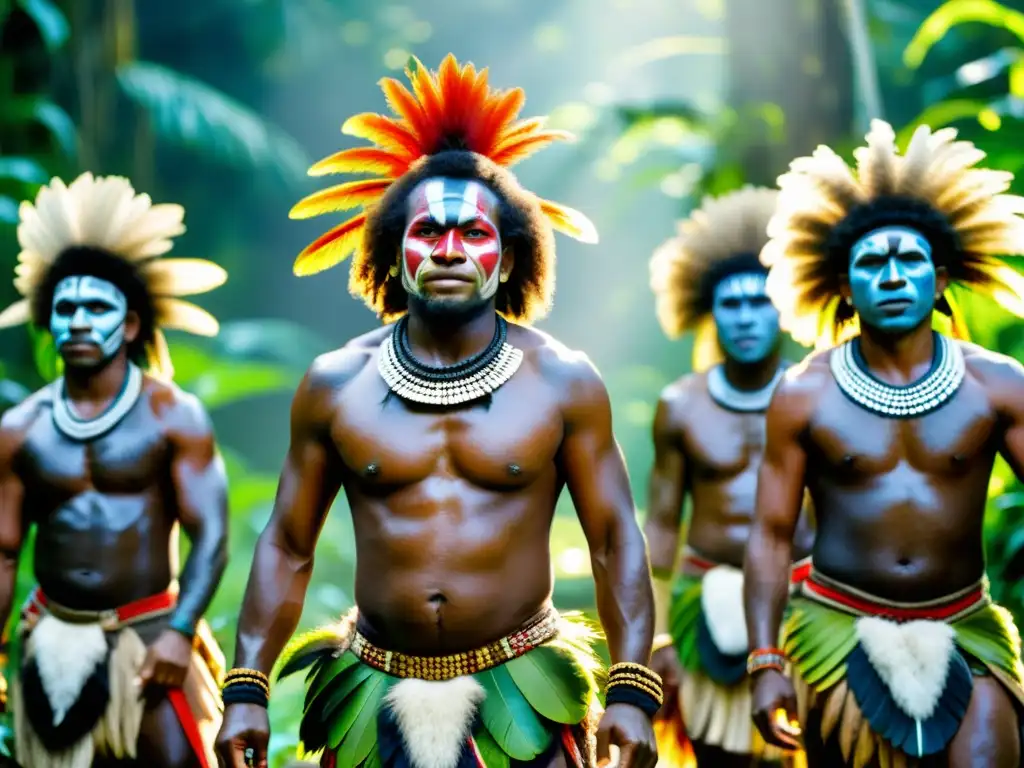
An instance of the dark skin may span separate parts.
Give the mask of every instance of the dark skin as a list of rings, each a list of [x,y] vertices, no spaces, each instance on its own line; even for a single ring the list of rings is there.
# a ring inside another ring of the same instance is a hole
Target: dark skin
[[[164,691],[182,685],[191,662],[192,640],[168,626],[171,622],[193,627],[208,607],[227,562],[226,477],[206,412],[195,398],[147,376],[139,404],[109,434],[85,444],[70,441],[53,427],[50,389],[41,390],[4,414],[0,425],[0,621],[6,622],[12,607],[18,561],[26,531],[36,525],[35,577],[46,596],[59,604],[81,610],[106,610],[165,591],[178,572],[177,533],[179,524],[190,538],[192,549],[181,574],[178,604],[173,614],[133,625],[149,649],[138,678],[147,706],[138,745],[138,761],[96,762],[97,766],[131,765],[180,768],[199,765]],[[78,415],[92,419],[108,407],[122,387],[128,360],[124,346],[109,362],[99,366],[100,348],[81,344],[64,355],[67,393]],[[129,310],[125,338],[130,342],[138,332],[138,317]]]
[[[353,516],[358,556],[355,588],[360,630],[381,647],[426,656],[474,649],[514,631],[550,600],[553,588],[549,536],[557,499],[568,488],[590,547],[599,611],[613,660],[647,664],[653,635],[653,606],[645,542],[637,523],[623,457],[613,436],[609,398],[600,377],[588,360],[540,332],[509,324],[508,341],[524,351],[524,361],[515,376],[493,393],[491,403],[431,412],[391,396],[377,369],[377,354],[391,327],[375,330],[316,360],[293,399],[291,441],[273,514],[258,543],[240,620],[235,665],[269,672],[297,624],[312,571],[316,540],[335,495],[343,488]],[[473,317],[445,322],[410,305],[410,340],[417,358],[428,364],[451,363],[484,349],[495,331],[493,301]],[[656,748],[650,719],[636,707],[620,704],[607,708],[598,733],[598,760],[607,759],[610,744],[620,748],[620,764],[634,768],[654,768]],[[225,768],[244,768],[244,749],[254,748],[256,766],[266,766],[269,725],[266,710],[255,705],[229,705],[218,742],[218,754]],[[451,262],[438,265],[458,276],[473,268],[463,257],[449,257]],[[505,251],[500,269],[512,270],[512,252]],[[439,284],[451,301],[452,285]],[[462,300],[472,301],[470,283]],[[551,764],[565,765],[561,753]]]
[[[708,393],[706,373],[688,375],[666,388],[659,401],[653,427],[655,458],[650,480],[649,504],[651,509],[645,527],[654,577],[669,580],[676,564],[685,496],[691,496],[692,510],[687,528],[687,544],[706,559],[741,568],[753,518],[757,475],[764,448],[765,414],[732,412],[719,406]],[[776,352],[757,364],[742,365],[727,359],[726,376],[736,388],[755,390],[768,385],[778,368],[780,358]],[[652,667],[663,676],[667,701],[676,696],[683,672],[674,646],[667,646],[652,653]],[[750,757],[728,753],[712,746],[693,743],[699,765],[750,767]],[[804,514],[796,534],[795,557],[802,557],[809,553],[814,534]]]
[[[747,552],[747,614],[753,647],[775,646],[784,606],[792,536],[805,483],[815,503],[818,531],[813,554],[816,567],[830,577],[867,592],[896,601],[916,602],[942,597],[977,582],[985,572],[982,525],[990,473],[997,452],[1005,458],[1018,477],[1024,477],[1024,368],[1009,358],[963,342],[967,376],[956,395],[939,410],[917,418],[894,422],[855,406],[839,390],[828,367],[828,352],[812,355],[782,382],[769,409],[767,447],[758,482],[757,515]],[[1016,768],[1020,755],[1018,719],[1009,693],[991,677],[975,677],[973,694],[965,717],[948,750],[949,765],[955,768]],[[897,338],[863,328],[860,347],[873,375],[889,383],[904,386],[923,377],[934,359],[931,326],[927,323]],[[783,746],[795,744],[798,732],[772,722],[775,711],[785,709],[795,719],[795,699],[790,679],[773,670],[756,672],[755,721],[767,741]],[[802,735],[810,761],[824,749],[813,730]],[[946,286],[940,273],[939,291]]]

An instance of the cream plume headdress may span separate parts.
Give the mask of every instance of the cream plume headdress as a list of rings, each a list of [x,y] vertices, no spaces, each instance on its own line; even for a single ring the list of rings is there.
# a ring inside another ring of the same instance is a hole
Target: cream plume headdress
[[[677,234],[657,248],[650,260],[650,286],[655,295],[657,316],[666,335],[673,339],[694,329],[693,369],[697,371],[705,370],[721,361],[722,356],[713,319],[710,314],[710,299],[714,286],[709,284],[709,278],[724,278],[728,273],[717,274],[733,260],[745,257],[757,268],[756,258],[767,241],[766,227],[776,207],[777,190],[760,187],[747,186],[715,198],[707,196],[689,218],[679,223]]]
[[[841,276],[847,272],[849,242],[837,242],[836,233],[843,232],[847,241],[860,236],[870,220],[877,226],[899,222],[903,208],[912,227],[911,207],[923,208],[940,221],[951,246],[936,256],[947,270],[950,281],[986,294],[1015,314],[1024,318],[1024,277],[996,256],[1024,254],[1024,198],[1004,193],[1013,181],[1012,173],[975,167],[986,155],[969,141],[957,141],[955,129],[934,130],[922,125],[914,133],[904,156],[898,153],[893,128],[882,120],[873,120],[866,146],[855,150],[856,172],[831,149],[820,145],[812,156],[794,159],[788,172],[779,178],[780,193],[777,211],[768,228],[771,239],[760,256],[769,269],[768,292],[781,313],[780,321],[799,343],[827,348],[857,332],[856,320],[840,299]],[[948,290],[935,307],[951,317],[953,335],[963,336],[966,330]]]
[[[183,207],[175,204],[153,204],[148,194],[137,194],[128,179],[114,176],[95,177],[87,171],[67,186],[57,177],[40,189],[34,203],[23,201],[19,209],[20,219],[17,234],[20,248],[14,284],[22,298],[0,313],[0,328],[30,322],[32,298],[59,255],[71,246],[88,246],[103,250],[136,266],[153,300],[156,327],[152,346],[148,351],[151,373],[168,379],[174,373],[161,328],[173,328],[204,336],[214,336],[220,325],[210,313],[177,297],[204,293],[223,284],[228,276],[221,267],[207,260],[195,258],[160,258],[172,249],[172,238],[185,232]]]

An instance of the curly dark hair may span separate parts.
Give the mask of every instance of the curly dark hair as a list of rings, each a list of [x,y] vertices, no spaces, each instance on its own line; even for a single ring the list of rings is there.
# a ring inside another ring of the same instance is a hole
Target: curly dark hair
[[[959,237],[945,216],[926,202],[902,196],[882,196],[855,207],[832,231],[827,243],[829,259],[836,265],[838,273],[845,274],[848,270],[850,250],[859,238],[877,228],[888,226],[900,226],[911,227],[924,235],[933,249],[933,261],[936,267],[946,267],[960,258],[961,246]]]
[[[137,364],[144,365],[147,359],[146,346],[153,341],[156,329],[154,301],[137,266],[102,249],[88,246],[72,246],[63,251],[46,272],[40,284],[31,297],[31,317],[33,324],[40,328],[49,329],[54,293],[59,282],[67,277],[87,275],[110,282],[125,294],[128,309],[138,314],[140,325],[139,335],[127,347],[128,358]]]
[[[716,288],[723,280],[734,275],[754,273],[767,274],[768,270],[760,261],[757,253],[740,253],[713,264],[702,277],[698,296],[699,304],[699,314],[704,314],[711,311],[714,303],[714,293]]]
[[[544,315],[549,308],[554,291],[555,275],[554,269],[555,251],[553,232],[534,195],[523,189],[510,171],[477,154],[459,149],[450,149],[423,159],[391,186],[375,207],[367,213],[366,235],[362,246],[354,255],[349,284],[350,293],[360,298],[387,323],[407,311],[408,297],[400,279],[390,274],[400,251],[407,218],[406,204],[411,191],[424,180],[441,177],[478,181],[490,189],[499,199],[499,231],[503,247],[511,249],[515,260],[508,281],[500,285],[496,297],[496,310],[510,320],[527,323]]]

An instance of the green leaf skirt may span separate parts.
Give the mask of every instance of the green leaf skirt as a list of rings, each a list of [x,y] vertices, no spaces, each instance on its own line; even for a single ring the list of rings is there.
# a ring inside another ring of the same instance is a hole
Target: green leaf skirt
[[[456,691],[465,691],[468,677],[479,686],[470,685],[475,712],[466,720],[462,754],[457,765],[491,768],[526,765],[564,748],[581,768],[592,764],[591,736],[602,666],[592,647],[599,634],[578,614],[561,615],[555,638],[497,666],[449,681],[427,681],[397,677],[365,662],[350,647],[354,626],[354,612],[339,625],[314,631],[293,640],[279,661],[279,678],[306,669],[306,697],[300,729],[300,754],[308,757],[321,753],[321,765],[327,768],[374,768],[391,763],[400,750],[417,750],[423,740],[408,738],[410,731],[424,730],[424,724],[410,728],[395,704],[402,686],[417,685],[420,697],[436,697],[436,705],[425,705],[422,710],[444,709]]]
[[[933,600],[928,609],[888,602],[848,588],[814,574],[791,601],[783,631],[783,647],[790,662],[797,695],[800,723],[820,722],[819,742],[841,752],[843,765],[858,768],[871,765],[916,766],[922,758],[942,754],[955,735],[969,703],[974,677],[993,676],[1011,695],[1020,713],[1024,705],[1024,676],[1020,637],[1009,611],[990,602],[985,581],[974,589],[974,595],[945,603],[956,612],[941,618],[927,619],[924,614],[929,609],[942,617],[943,605]],[[908,703],[918,691],[929,691],[928,703],[913,711]],[[929,681],[926,666],[931,654],[945,672]],[[935,645],[935,635],[948,638],[945,645]],[[908,661],[897,664],[901,652]],[[949,626],[948,632],[935,625]]]
[[[718,649],[711,635],[702,605],[703,575],[684,573],[675,579],[667,624],[683,671],[677,705],[659,714],[659,719],[671,721],[674,727],[658,727],[659,753],[667,754],[685,753],[687,740],[719,748],[732,754],[751,755],[759,759],[770,760],[779,757],[779,751],[764,743],[752,721],[752,689],[746,671],[746,653],[727,654]],[[737,604],[736,611],[743,611],[742,604]]]

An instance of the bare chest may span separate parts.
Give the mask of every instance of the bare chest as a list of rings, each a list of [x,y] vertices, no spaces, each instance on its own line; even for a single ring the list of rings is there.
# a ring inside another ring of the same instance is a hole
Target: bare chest
[[[875,414],[852,403],[835,386],[823,400],[810,429],[810,439],[813,450],[811,458],[824,468],[852,477],[868,477],[886,474],[900,466],[907,466],[921,474],[954,476],[991,461],[994,452],[998,419],[978,386],[967,381],[952,399],[937,410],[918,418],[894,419]]]
[[[711,479],[728,479],[743,473],[756,466],[763,455],[765,440],[765,416],[760,413],[750,413],[744,414],[726,411],[710,403],[698,409],[684,431],[683,446],[688,465],[696,476]]]
[[[48,411],[43,413],[31,428],[19,458],[19,472],[29,494],[59,501],[65,498],[89,492],[132,495],[148,491],[167,477],[170,456],[167,441],[158,422],[141,403],[109,433],[92,441],[80,442],[69,439],[56,429]]]
[[[538,375],[527,369],[523,369],[484,401],[455,409],[437,409],[409,404],[391,395],[375,370],[362,373],[340,396],[332,431],[335,444],[347,470],[369,484],[394,487],[411,485],[433,476],[458,477],[485,488],[521,487],[551,470],[562,442],[563,427],[559,406],[553,394]]]

